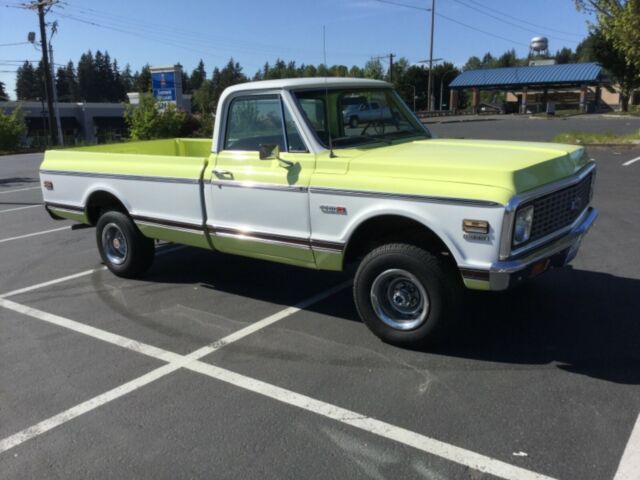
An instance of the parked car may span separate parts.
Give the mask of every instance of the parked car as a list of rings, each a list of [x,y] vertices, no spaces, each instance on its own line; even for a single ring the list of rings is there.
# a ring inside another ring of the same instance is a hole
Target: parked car
[[[388,107],[382,106],[377,102],[374,101],[354,104],[348,105],[342,112],[344,124],[354,128],[358,127],[360,124],[379,121],[380,122],[386,122],[392,120],[393,118],[391,111]]]
[[[341,271],[352,263],[356,268],[353,290],[357,312],[370,329],[383,340],[397,344],[412,344],[438,341],[460,310],[462,289],[506,290],[554,267],[563,267],[576,256],[581,240],[598,215],[591,202],[596,167],[582,147],[558,144],[482,140],[434,139],[388,83],[373,80],[309,78],[246,83],[226,89],[219,102],[212,141],[195,139],[173,139],[106,145],[47,151],[40,171],[45,207],[52,217],[70,219],[96,227],[97,246],[104,263],[116,276],[140,277],[154,261],[154,239],[315,269]],[[340,100],[350,95],[382,98],[397,123],[375,134],[344,127]]]

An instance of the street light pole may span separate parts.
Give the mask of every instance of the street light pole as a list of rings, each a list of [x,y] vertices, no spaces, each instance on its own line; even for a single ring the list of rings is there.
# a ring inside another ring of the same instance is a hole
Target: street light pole
[[[432,74],[433,64],[433,54],[434,32],[435,10],[435,0],[432,0],[431,13],[430,47],[429,64],[428,87],[428,111],[432,111],[434,102],[433,95]]]

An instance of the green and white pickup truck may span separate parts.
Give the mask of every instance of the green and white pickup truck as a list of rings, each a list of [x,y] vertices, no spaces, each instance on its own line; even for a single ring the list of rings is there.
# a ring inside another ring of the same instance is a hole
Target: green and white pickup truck
[[[434,139],[387,83],[373,80],[312,78],[253,82],[228,88],[220,98],[212,140],[172,139],[47,151],[40,172],[46,209],[53,217],[69,219],[95,226],[101,259],[114,274],[131,278],[143,274],[153,262],[155,239],[311,268],[338,271],[355,264],[354,297],[358,312],[370,329],[383,340],[401,345],[436,340],[459,311],[463,287],[480,290],[504,290],[554,267],[564,266],[575,257],[582,237],[596,219],[597,211],[590,206],[596,167],[580,147],[546,143]],[[358,104],[377,104],[383,114],[361,122],[344,122],[345,113]]]

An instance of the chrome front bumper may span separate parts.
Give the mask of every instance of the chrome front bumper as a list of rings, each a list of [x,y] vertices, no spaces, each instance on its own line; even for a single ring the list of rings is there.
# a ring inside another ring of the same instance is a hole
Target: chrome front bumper
[[[565,266],[575,258],[583,237],[593,224],[598,214],[595,208],[589,207],[569,232],[539,248],[516,257],[493,263],[489,270],[482,270],[460,269],[465,283],[469,288],[499,291],[511,288],[528,279],[538,275],[552,268]]]

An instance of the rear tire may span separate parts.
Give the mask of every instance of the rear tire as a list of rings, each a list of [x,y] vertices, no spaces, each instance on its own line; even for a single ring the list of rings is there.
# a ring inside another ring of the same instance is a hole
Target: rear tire
[[[155,252],[154,240],[143,236],[131,218],[127,215],[118,211],[107,211],[100,216],[96,226],[96,238],[99,252],[104,263],[115,275],[126,278],[134,278],[138,277],[148,270],[153,263]]]
[[[358,268],[354,282],[354,299],[359,315],[372,332],[382,340],[395,345],[410,346],[432,345],[437,342],[442,341],[457,319],[461,302],[462,287],[452,267],[436,255],[414,245],[395,243],[381,246],[371,251],[362,261]]]
[[[359,123],[358,117],[357,116],[353,116],[350,118],[349,125],[352,128],[357,128]]]

